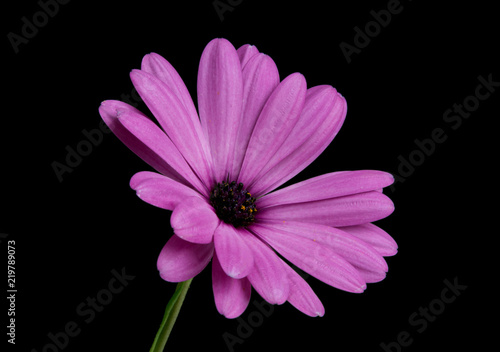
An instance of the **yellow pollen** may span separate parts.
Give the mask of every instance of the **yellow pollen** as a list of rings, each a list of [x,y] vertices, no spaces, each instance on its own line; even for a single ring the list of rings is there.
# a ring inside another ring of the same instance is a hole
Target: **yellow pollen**
[[[249,192],[246,193],[250,198],[251,194],[250,192]]]
[[[241,208],[241,210],[245,211],[244,210],[246,209],[244,205],[242,205]]]

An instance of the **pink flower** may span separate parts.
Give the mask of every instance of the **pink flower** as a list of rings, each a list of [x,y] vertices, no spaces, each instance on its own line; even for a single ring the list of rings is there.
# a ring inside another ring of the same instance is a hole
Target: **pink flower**
[[[259,52],[255,46],[245,45],[236,50],[226,39],[214,39],[205,48],[200,61],[197,86],[199,117],[189,93],[178,73],[165,59],[153,53],[144,56],[140,70],[133,70],[130,75],[136,89],[158,122],[159,126],[135,108],[120,101],[105,100],[99,108],[101,116],[117,137],[159,173],[144,171],[133,175],[130,184],[142,200],[160,208],[172,210],[171,223],[175,233],[167,242],[158,257],[158,268],[162,279],[172,282],[185,281],[197,275],[212,261],[213,291],[218,312],[229,318],[238,317],[248,305],[252,287],[270,304],[281,304],[287,301],[309,316],[322,316],[325,308],[307,283],[282,258],[327,284],[348,292],[363,292],[367,284],[383,280],[388,269],[384,257],[397,253],[397,245],[390,235],[371,223],[391,214],[395,206],[381,190],[394,181],[389,173],[373,170],[333,172],[269,193],[296,175],[317,158],[333,139],[343,123],[347,109],[345,100],[333,87],[326,85],[307,88],[305,78],[299,73],[292,74],[280,81],[277,67],[270,57]]]

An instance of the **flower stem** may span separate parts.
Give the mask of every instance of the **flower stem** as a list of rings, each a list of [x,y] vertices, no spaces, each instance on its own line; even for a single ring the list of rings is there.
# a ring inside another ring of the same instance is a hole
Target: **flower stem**
[[[188,280],[183,282],[178,283],[177,287],[172,297],[168,303],[159,329],[157,333],[152,346],[149,352],[163,352],[165,345],[182,306],[184,300],[187,292],[193,279]]]

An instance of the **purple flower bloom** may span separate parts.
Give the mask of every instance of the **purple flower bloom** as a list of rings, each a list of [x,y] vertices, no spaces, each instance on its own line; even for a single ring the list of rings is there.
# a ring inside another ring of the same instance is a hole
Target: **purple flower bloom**
[[[270,57],[259,52],[255,46],[245,45],[236,50],[226,39],[214,39],[205,48],[200,61],[197,86],[199,116],[187,89],[177,72],[165,59],[153,53],[144,56],[140,70],[133,70],[130,75],[135,88],[158,121],[159,126],[135,108],[120,101],[105,100],[99,109],[101,116],[117,137],[159,173],[144,171],[133,175],[130,184],[142,200],[160,208],[172,210],[171,223],[175,233],[167,242],[158,257],[158,268],[162,279],[172,282],[182,282],[196,276],[212,261],[213,291],[218,312],[229,318],[238,317],[248,305],[252,287],[270,304],[281,304],[287,301],[309,316],[322,316],[325,308],[307,283],[282,258],[327,284],[348,292],[363,292],[367,284],[383,280],[388,269],[384,257],[397,253],[397,245],[390,235],[371,223],[391,214],[395,206],[381,190],[394,181],[389,173],[374,170],[336,172],[323,175],[271,192],[299,173],[321,154],[333,139],[343,123],[347,108],[345,100],[333,87],[326,85],[307,88],[305,78],[299,73],[292,74],[280,81],[277,67]]]

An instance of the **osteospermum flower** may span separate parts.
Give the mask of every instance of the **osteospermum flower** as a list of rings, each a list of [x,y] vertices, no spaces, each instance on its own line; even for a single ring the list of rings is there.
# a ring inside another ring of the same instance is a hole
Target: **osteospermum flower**
[[[383,280],[388,269],[383,256],[395,255],[398,247],[390,235],[371,223],[389,215],[395,209],[390,199],[381,190],[394,181],[389,173],[371,170],[332,172],[271,192],[296,175],[318,157],[334,138],[343,123],[347,109],[345,100],[332,86],[324,85],[307,88],[305,79],[300,73],[293,73],[280,81],[277,67],[270,57],[259,52],[255,46],[245,45],[236,50],[226,39],[214,39],[204,49],[199,66],[197,86],[199,116],[186,87],[176,71],[163,57],[153,53],[144,56],[140,70],[133,70],[130,75],[135,88],[158,122],[159,126],[135,108],[123,102],[110,100],[103,102],[99,110],[102,117],[113,132],[133,151],[159,173],[144,171],[133,175],[130,184],[142,200],[158,207],[173,211],[170,220],[174,233],[161,251],[157,262],[160,275],[166,281],[179,282],[194,278],[212,261],[213,294],[218,311],[229,319],[239,316],[248,305],[252,287],[270,304],[281,304],[287,301],[308,316],[324,315],[323,305],[307,283],[285,260],[325,283],[342,290],[359,293],[365,290],[366,284]]]

